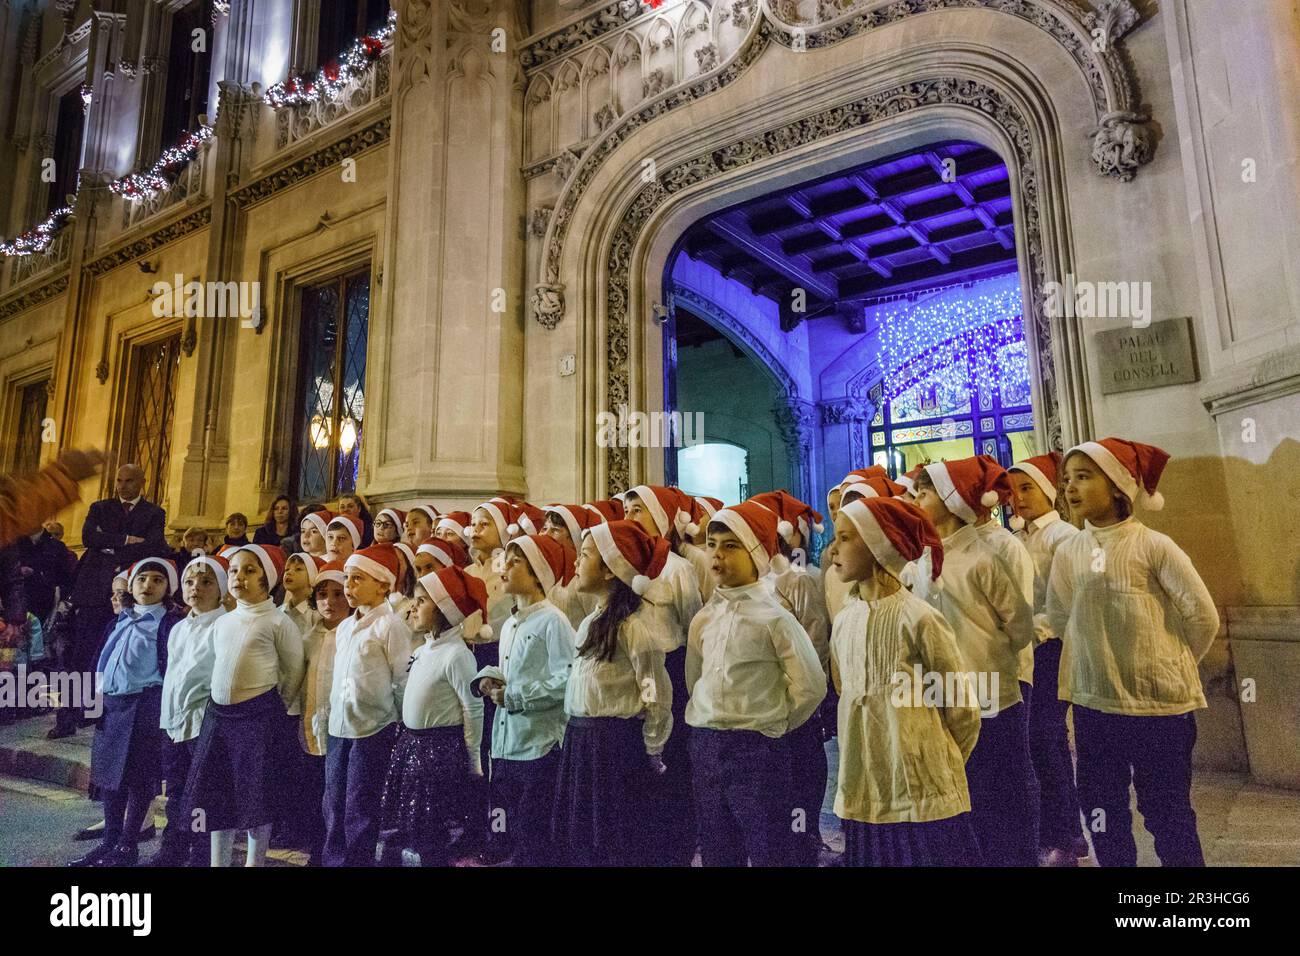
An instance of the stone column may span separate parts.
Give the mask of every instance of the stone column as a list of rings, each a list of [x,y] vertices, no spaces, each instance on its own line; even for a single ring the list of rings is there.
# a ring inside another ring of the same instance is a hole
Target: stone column
[[[391,161],[381,302],[371,320],[363,489],[382,500],[476,498],[500,492],[526,492],[522,460],[523,382],[523,283],[522,78],[518,45],[526,31],[511,0],[399,0],[393,71]]]

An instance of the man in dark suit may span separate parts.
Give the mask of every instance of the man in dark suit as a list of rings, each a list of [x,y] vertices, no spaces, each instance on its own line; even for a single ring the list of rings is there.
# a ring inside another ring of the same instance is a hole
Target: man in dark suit
[[[93,672],[105,627],[113,617],[110,601],[112,581],[116,574],[142,558],[153,556],[169,557],[171,553],[165,537],[165,511],[141,497],[145,475],[137,464],[123,464],[115,475],[115,496],[91,503],[82,528],[82,542],[85,549],[78,566],[71,597],[73,610],[72,643],[65,661],[66,669],[84,674]],[[85,717],[80,709],[66,707],[59,710],[56,726],[48,735],[55,739],[72,734]]]

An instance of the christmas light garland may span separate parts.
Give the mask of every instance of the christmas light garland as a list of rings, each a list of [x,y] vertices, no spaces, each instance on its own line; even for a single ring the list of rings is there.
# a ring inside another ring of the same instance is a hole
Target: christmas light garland
[[[203,125],[187,133],[180,143],[166,149],[147,172],[129,174],[110,183],[109,188],[113,193],[132,200],[148,200],[168,188],[176,171],[193,159],[202,145],[212,137],[214,127]]]
[[[53,241],[56,234],[66,223],[67,218],[73,213],[72,206],[63,206],[52,212],[46,219],[30,230],[20,234],[10,241],[0,242],[0,254],[7,256],[22,256],[44,253]]]
[[[356,39],[350,48],[322,67],[313,77],[294,75],[268,89],[262,98],[274,108],[333,98],[343,91],[352,80],[365,71],[380,57],[395,28],[396,12],[390,10],[386,25],[375,33]]]
[[[963,403],[974,391],[993,392],[1005,388],[1021,391],[1029,386],[1028,354],[1024,346],[1023,306],[1018,286],[1003,290],[963,297],[941,296],[921,304],[909,303],[881,314],[878,360],[884,372],[884,397],[892,401],[917,386],[934,387],[941,407],[951,407]],[[957,292],[961,287],[952,287],[947,292]]]

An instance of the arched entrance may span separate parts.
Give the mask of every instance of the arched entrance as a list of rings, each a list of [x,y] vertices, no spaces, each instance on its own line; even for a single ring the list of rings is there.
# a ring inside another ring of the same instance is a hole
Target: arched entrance
[[[1016,261],[1021,280],[1039,447],[1057,447],[1089,432],[1086,377],[1073,320],[1047,316],[1042,296],[1046,282],[1059,281],[1072,269],[1063,182],[1067,166],[1086,172],[1088,159],[1065,154],[1063,135],[1087,135],[1080,129],[1061,130],[1061,117],[1087,117],[1093,107],[1089,86],[1059,67],[1065,51],[1029,27],[1016,59],[967,41],[968,18],[934,17],[933,29],[900,45],[876,47],[869,55],[847,42],[817,53],[829,68],[814,90],[773,92],[752,68],[721,90],[681,106],[673,122],[683,133],[678,140],[649,135],[647,120],[609,129],[589,150],[558,202],[547,233],[542,262],[547,309],[580,317],[571,332],[592,372],[585,378],[578,421],[589,424],[602,409],[628,402],[650,410],[663,407],[662,328],[651,317],[667,307],[660,301],[662,276],[678,238],[692,222],[728,205],[938,140],[959,139],[980,144],[1002,158],[1008,168],[1016,229]],[[588,448],[580,458],[582,492],[596,494],[663,477],[663,457],[641,448]],[[1033,76],[1025,71],[1037,58],[1049,62]],[[774,60],[792,55],[786,50],[768,50]],[[1050,92],[1035,76],[1053,79]]]

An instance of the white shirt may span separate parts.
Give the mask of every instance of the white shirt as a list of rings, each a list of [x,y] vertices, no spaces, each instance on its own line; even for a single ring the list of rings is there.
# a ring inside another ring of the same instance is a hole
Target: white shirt
[[[1034,564],[1034,597],[1033,602],[1036,639],[1038,643],[1059,637],[1050,625],[1046,613],[1046,599],[1052,561],[1058,546],[1079,532],[1073,525],[1061,518],[1060,514],[1053,509],[1026,524],[1016,535],[1024,542]]]
[[[791,613],[780,606],[761,581],[735,588],[717,587],[709,603],[695,616],[690,628],[686,660],[686,682],[690,697],[685,714],[688,725],[721,730],[741,729],[758,731],[769,737],[779,737],[801,726],[813,713],[826,695],[826,679],[811,640]]]
[[[759,580],[767,585],[780,604],[794,615],[809,637],[816,651],[825,673],[829,674],[831,621],[826,608],[821,580],[805,567],[794,565],[780,575],[771,570]]]
[[[486,562],[471,561],[464,569],[465,573],[475,576],[484,582],[488,599],[488,609],[487,622],[492,626],[493,635],[487,641],[467,640],[467,643],[489,643],[499,640],[502,631],[514,608],[513,595],[506,593],[501,572],[493,569],[493,558],[489,557]]]
[[[585,617],[598,607],[598,600],[596,596],[579,591],[577,585],[578,580],[576,576],[567,585],[556,583],[547,595],[547,599],[564,613],[576,632]]]
[[[495,759],[535,760],[543,757],[563,740],[567,720],[563,706],[566,685],[575,653],[575,635],[564,614],[548,601],[544,600],[514,611],[500,633],[499,668],[505,677],[504,705],[496,707],[491,742],[491,756]]]
[[[565,711],[571,717],[598,717],[641,718],[643,738],[647,754],[661,754],[672,729],[672,686],[665,667],[665,653],[647,623],[648,608],[644,605],[620,624],[612,661],[601,661],[581,655],[580,651],[587,638],[591,624],[603,609],[599,607],[581,622],[575,641],[580,653],[575,659],[566,688]]]
[[[839,767],[834,809],[838,817],[872,823],[923,822],[948,818],[971,809],[964,764],[976,744],[980,727],[979,704],[973,683],[964,680],[960,697],[926,701],[923,693],[925,674],[960,675],[964,667],[955,637],[942,614],[901,586],[893,595],[869,601],[851,597],[835,620],[831,638],[832,665],[840,695],[838,710]],[[922,680],[920,697],[913,688],[918,673]]]
[[[320,615],[313,606],[310,598],[304,600],[293,605],[288,602],[292,599],[286,598],[285,603],[281,606],[281,610],[284,615],[293,621],[303,635],[310,631],[320,619]]]
[[[385,599],[373,608],[357,610],[337,626],[335,633],[336,648],[328,718],[328,732],[332,737],[355,739],[371,736],[398,720],[402,709],[402,698],[407,680],[407,668],[412,649],[412,634]]]
[[[656,640],[660,641],[666,654],[681,647],[686,641],[691,622],[702,606],[697,572],[692,563],[674,552],[669,552],[665,566],[642,597],[651,605],[651,616],[659,621],[659,625],[649,628]]]
[[[681,551],[682,555],[695,569],[702,602],[708,602],[717,583],[711,571],[712,559],[706,549],[687,541],[682,543]]]
[[[982,538],[992,549],[1010,572],[1032,610],[1034,599],[1034,563],[1024,543],[998,522],[991,519],[975,527]],[[1034,660],[1033,651],[1035,642],[1031,641],[1019,654],[1019,680],[1031,685],[1033,681]]]
[[[290,714],[298,713],[298,696],[305,668],[302,638],[297,627],[269,598],[257,604],[237,603],[234,609],[219,617],[214,626],[214,644],[216,649],[212,680],[212,699],[216,704],[227,705],[242,703],[273,689],[278,691]]]
[[[475,657],[463,640],[461,624],[435,635],[430,634],[413,653],[402,706],[402,721],[407,728],[421,730],[435,727],[462,726],[471,772],[476,776],[482,776],[480,746],[483,730],[483,702],[470,691],[477,669]]]
[[[993,673],[998,675],[997,709],[989,708],[990,716],[1023,700],[1019,686],[1020,654],[1033,640],[1032,609],[1016,580],[973,525],[965,525],[943,540],[942,574],[938,582],[931,582],[927,574],[916,574],[914,581],[915,593],[940,611],[953,629],[967,670],[988,675],[985,679],[991,682]]]
[[[1178,715],[1207,706],[1197,666],[1212,644],[1219,629],[1219,617],[1211,595],[1187,555],[1170,538],[1131,518],[1102,529],[1085,522],[1085,528],[1058,546],[1052,565],[1047,602],[1049,621],[1063,641],[1059,689],[1060,698],[1101,712],[1134,715]]]
[[[828,617],[833,621],[843,606],[852,587],[853,582],[846,582],[842,580],[833,564],[826,568],[823,577],[823,586]]]
[[[185,618],[175,624],[169,634],[167,648],[168,663],[163,682],[160,726],[174,742],[178,743],[196,738],[199,733],[210,697],[213,671],[216,653],[214,625],[226,612],[220,605],[215,610],[204,612],[191,611]]]
[[[335,641],[335,629],[328,627],[323,620],[318,620],[303,638],[307,666],[302,691],[302,721],[301,742],[308,753],[314,756],[325,756],[327,752],[330,703],[336,646]]]

